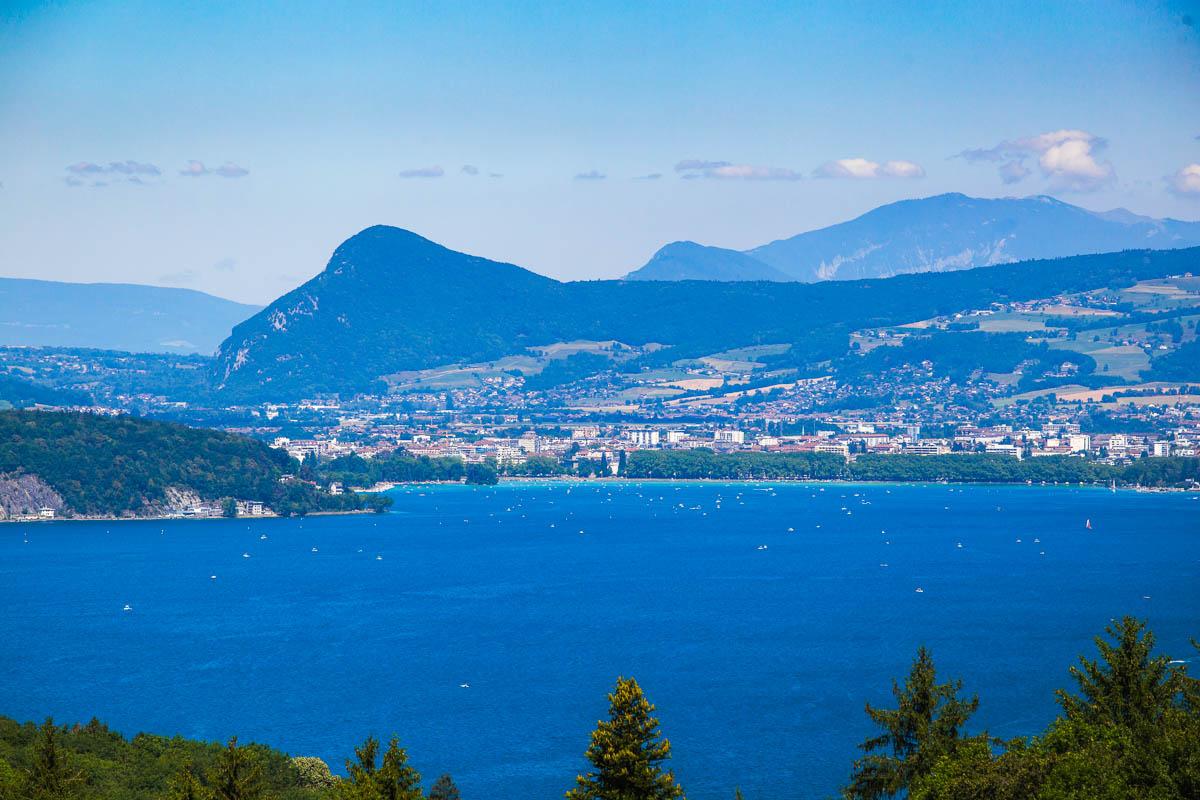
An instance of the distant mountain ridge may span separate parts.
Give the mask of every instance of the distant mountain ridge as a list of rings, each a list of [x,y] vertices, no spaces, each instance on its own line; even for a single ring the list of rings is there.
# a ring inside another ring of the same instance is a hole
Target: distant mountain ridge
[[[779,240],[743,252],[685,242],[672,243],[661,249],[646,265],[628,274],[626,280],[787,280],[807,282],[888,277],[901,274],[948,271],[1028,260],[1137,249],[1171,249],[1200,245],[1200,222],[1149,218],[1121,209],[1097,213],[1048,197],[981,199],[953,193],[886,204],[850,221]]]
[[[195,353],[212,354],[234,326],[260,310],[261,306],[242,304],[193,290],[118,283],[74,283],[0,277],[0,345],[81,347],[138,352]]]
[[[848,331],[867,326],[899,324],[1005,300],[1034,298],[1195,270],[1200,261],[1200,250],[1135,251],[935,274],[908,275],[886,280],[832,281],[810,284],[792,282],[594,281],[563,283],[512,265],[455,252],[404,229],[375,225],[339,245],[324,271],[236,327],[218,351],[210,378],[218,395],[229,401],[288,400],[328,393],[384,392],[383,376],[449,364],[487,362],[537,346],[579,340],[669,345],[677,357],[692,357],[752,344],[789,343],[796,358],[815,363],[845,352]]]

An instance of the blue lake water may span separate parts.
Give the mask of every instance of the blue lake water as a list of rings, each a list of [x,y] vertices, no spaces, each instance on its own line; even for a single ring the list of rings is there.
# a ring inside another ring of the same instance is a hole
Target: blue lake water
[[[1130,613],[1148,618],[1164,651],[1187,658],[1187,637],[1200,635],[1200,503],[1194,495],[1034,487],[774,484],[550,484],[407,488],[394,491],[395,509],[387,515],[275,520],[0,525],[0,713],[19,718],[103,719],[118,728],[220,740],[234,734],[327,760],[337,771],[364,735],[398,733],[427,781],[448,770],[469,798],[558,798],[585,764],[582,755],[615,676],[635,675],[658,708],[678,777],[693,799],[728,798],[737,784],[752,798],[829,796],[846,777],[857,743],[871,732],[862,703],[889,701],[890,679],[905,672],[919,643],[931,646],[939,669],[983,698],[976,726],[1005,737],[1036,731],[1054,715],[1053,689],[1067,684],[1067,667],[1111,618]]]

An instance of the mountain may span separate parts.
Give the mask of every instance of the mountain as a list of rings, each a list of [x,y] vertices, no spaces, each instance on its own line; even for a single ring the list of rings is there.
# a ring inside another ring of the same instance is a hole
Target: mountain
[[[794,280],[790,276],[742,252],[723,248],[705,246],[691,241],[680,241],[666,245],[657,252],[646,265],[627,277],[631,280],[672,281],[685,280],[728,281],[787,281]]]
[[[376,225],[357,234],[338,247],[324,271],[236,327],[218,351],[211,376],[215,391],[227,401],[255,402],[310,397],[317,393],[382,391],[382,377],[400,371],[493,360],[535,346],[577,340],[668,344],[674,357],[697,356],[747,344],[790,343],[796,358],[819,362],[845,352],[849,330],[868,326],[898,324],[1005,300],[1029,299],[1195,270],[1200,264],[1200,250],[1137,251],[878,280],[802,283],[685,281],[591,281],[562,283],[512,265],[455,252],[406,230]]]
[[[1136,249],[1170,249],[1200,245],[1200,223],[1140,216],[1123,209],[1096,213],[1049,197],[981,199],[954,193],[887,204],[852,220],[753,248],[742,253],[690,243],[688,248],[671,250],[669,271],[655,266],[668,245],[647,264],[626,277],[631,280],[759,280],[764,266],[797,281],[848,280],[924,272],[940,272],[1026,260]],[[711,267],[714,262],[726,266],[718,278]],[[735,260],[733,254],[751,259]]]
[[[0,345],[83,347],[137,352],[212,353],[236,324],[246,319],[262,307],[233,302],[194,290],[129,284],[86,284],[24,279],[0,278]]]

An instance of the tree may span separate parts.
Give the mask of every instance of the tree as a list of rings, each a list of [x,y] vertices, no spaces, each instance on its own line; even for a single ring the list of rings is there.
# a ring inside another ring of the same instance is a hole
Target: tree
[[[47,718],[39,730],[34,747],[32,763],[26,775],[26,787],[25,796],[30,800],[64,800],[75,796],[82,781],[81,776],[69,768],[66,759],[66,753],[59,743],[58,738],[60,731],[55,725],[52,718]]]
[[[236,518],[238,514],[237,501],[231,497],[227,497],[221,500],[222,515],[227,518]]]
[[[298,756],[291,759],[299,775],[301,785],[307,788],[313,788],[322,789],[332,787],[336,782],[327,763],[322,758],[306,756]]]
[[[567,800],[671,800],[685,797],[672,772],[663,769],[662,764],[670,758],[670,742],[661,736],[658,720],[652,715],[656,708],[646,698],[635,679],[619,677],[613,692],[608,695],[610,704],[609,719],[599,721],[585,755],[594,768],[592,772],[576,777],[577,786],[566,794]]]
[[[233,736],[217,758],[209,775],[209,785],[216,800],[256,800],[264,795],[261,766],[247,748],[237,746],[237,736]]]
[[[965,700],[958,696],[962,686],[962,681],[936,683],[936,671],[930,652],[922,645],[902,688],[893,680],[892,692],[897,702],[897,709],[881,709],[866,705],[866,713],[884,732],[858,745],[867,754],[855,761],[850,783],[843,790],[843,796],[849,800],[874,800],[894,796],[910,788],[914,780],[927,774],[941,756],[953,753],[962,739],[961,728],[978,707],[978,697]]]
[[[1175,696],[1183,689],[1180,673],[1171,666],[1169,656],[1152,656],[1155,638],[1142,621],[1128,616],[1106,627],[1106,632],[1113,640],[1112,644],[1100,636],[1094,638],[1102,658],[1092,661],[1081,656],[1079,665],[1070,667],[1070,673],[1078,684],[1080,696],[1072,695],[1063,690],[1055,692],[1068,720],[1095,724],[1123,726],[1136,729],[1144,726],[1157,724],[1173,705]]]
[[[179,771],[172,780],[168,788],[167,800],[206,800],[211,796],[199,779],[192,764],[188,761]]]
[[[420,774],[407,763],[407,753],[399,745],[398,738],[393,736],[383,757],[381,765],[377,765],[379,741],[371,735],[360,747],[355,748],[357,762],[347,761],[348,779],[338,784],[339,795],[348,800],[421,800]]]
[[[435,782],[430,789],[428,796],[428,800],[461,800],[459,790],[449,774],[442,774]]]

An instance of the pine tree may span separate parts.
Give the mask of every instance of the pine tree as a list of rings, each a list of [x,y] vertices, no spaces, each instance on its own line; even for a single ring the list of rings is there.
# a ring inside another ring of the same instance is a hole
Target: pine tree
[[[653,715],[655,708],[646,698],[635,680],[619,677],[613,692],[608,695],[610,704],[609,719],[600,721],[592,735],[586,756],[595,769],[591,773],[576,777],[577,786],[566,794],[567,800],[672,800],[684,798],[684,792],[676,782],[672,772],[663,770],[662,764],[670,758],[670,745],[658,729],[658,721]]]
[[[1173,705],[1177,693],[1186,688],[1180,673],[1172,667],[1168,656],[1152,656],[1155,638],[1142,621],[1128,616],[1106,628],[1112,644],[1099,635],[1095,640],[1101,659],[1089,660],[1081,656],[1079,665],[1070,667],[1070,673],[1078,684],[1080,696],[1071,695],[1064,690],[1057,690],[1058,700],[1069,720],[1092,724],[1111,725],[1133,728],[1156,724]]]
[[[66,758],[66,753],[60,745],[58,740],[59,730],[51,718],[47,718],[41,727],[34,747],[33,761],[26,775],[26,797],[30,800],[64,800],[76,796],[82,780],[81,776],[69,768]]]
[[[263,780],[261,767],[247,748],[237,746],[237,737],[233,736],[217,758],[209,775],[211,791],[216,800],[256,800],[263,796]]]
[[[428,800],[461,800],[459,789],[457,787],[449,774],[442,774],[435,782],[432,786],[428,794]]]
[[[848,800],[875,800],[894,796],[910,787],[914,780],[928,774],[939,757],[952,754],[962,738],[961,728],[978,707],[978,697],[965,700],[957,696],[963,686],[961,680],[938,684],[931,655],[925,647],[921,647],[902,689],[895,680],[891,691],[897,701],[897,709],[879,709],[866,704],[866,713],[884,732],[858,745],[867,755],[855,761],[850,783],[842,792]]]
[[[420,785],[420,774],[412,767],[408,765],[406,750],[399,746],[398,738],[393,735],[384,754],[381,767],[375,776],[380,798],[384,800],[423,800]]]
[[[348,779],[338,784],[338,795],[346,800],[421,800],[420,774],[408,764],[406,751],[399,746],[398,738],[393,736],[383,756],[382,765],[377,765],[379,742],[373,735],[355,750],[357,761],[347,761]]]

